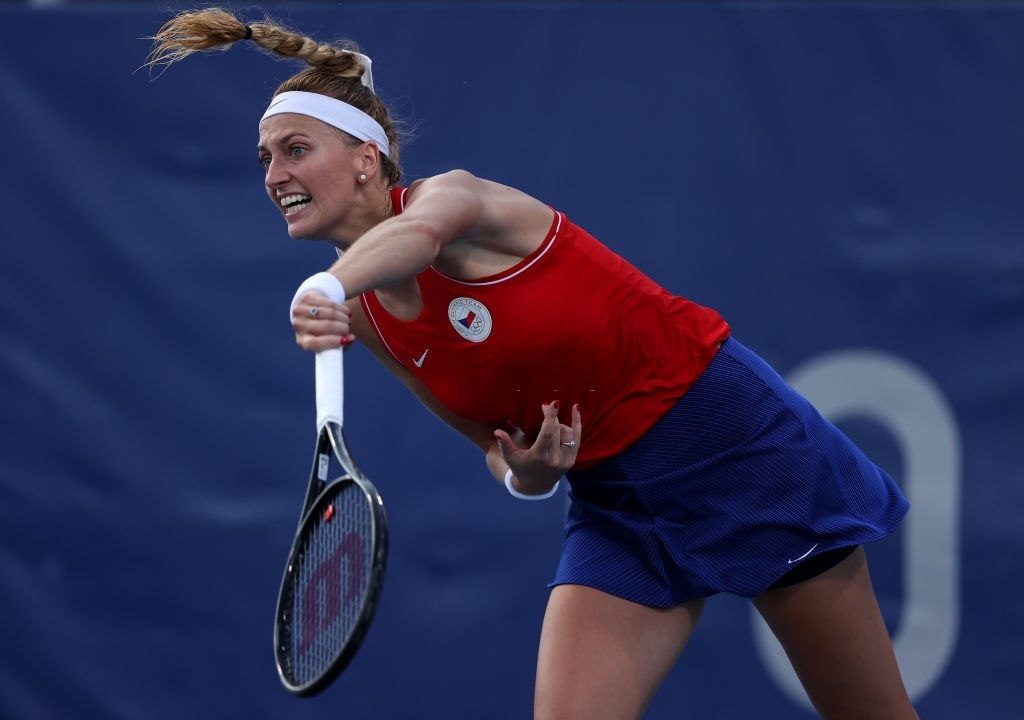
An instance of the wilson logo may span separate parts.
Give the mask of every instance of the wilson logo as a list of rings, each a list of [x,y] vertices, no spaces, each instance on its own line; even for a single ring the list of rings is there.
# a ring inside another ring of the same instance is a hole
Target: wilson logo
[[[314,570],[301,589],[302,631],[298,654],[303,655],[316,641],[325,630],[331,627],[341,614],[344,607],[358,595],[364,579],[364,542],[357,532],[351,532],[338,545],[332,554]],[[343,598],[341,589],[347,585]]]

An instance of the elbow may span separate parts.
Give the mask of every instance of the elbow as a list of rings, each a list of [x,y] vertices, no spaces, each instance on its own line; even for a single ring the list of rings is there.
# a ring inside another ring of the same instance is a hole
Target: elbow
[[[441,251],[450,240],[438,225],[426,219],[410,219],[410,234],[417,239],[416,246],[423,254],[424,269],[434,263]]]

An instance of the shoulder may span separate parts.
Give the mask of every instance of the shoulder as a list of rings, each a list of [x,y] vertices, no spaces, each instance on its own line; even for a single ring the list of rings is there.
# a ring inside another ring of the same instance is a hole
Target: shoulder
[[[490,217],[503,223],[527,211],[537,212],[550,219],[551,207],[520,189],[500,182],[477,176],[465,169],[455,169],[415,181],[409,185],[405,205],[410,206],[418,202],[423,207],[439,204],[445,207],[457,206],[473,208],[481,217]]]
[[[416,181],[409,186],[403,213],[410,220],[427,220],[438,224],[446,229],[445,237],[459,245],[476,245],[507,256],[512,261],[522,258],[534,251],[544,239],[551,225],[553,212],[549,206],[525,192],[512,186],[477,176],[466,170],[455,169],[444,173]],[[465,277],[461,272],[454,272],[454,277]],[[497,262],[493,257],[488,262]]]
[[[474,175],[468,171],[460,169],[454,169],[435,175],[418,179],[409,184],[407,194],[407,200],[411,202],[414,197],[436,192],[464,190],[473,191],[481,191],[486,185],[487,181]]]

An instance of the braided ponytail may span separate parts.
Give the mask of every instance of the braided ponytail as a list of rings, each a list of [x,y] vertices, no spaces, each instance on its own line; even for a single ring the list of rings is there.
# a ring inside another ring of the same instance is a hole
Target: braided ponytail
[[[163,25],[151,39],[155,44],[144,65],[152,72],[155,68],[164,68],[198,51],[225,49],[236,42],[250,40],[260,48],[285,59],[301,61],[309,66],[281,83],[273,95],[288,91],[301,91],[323,94],[362,110],[382,126],[390,144],[390,157],[381,156],[381,169],[390,186],[398,185],[402,177],[398,160],[398,133],[386,107],[372,89],[363,85],[362,78],[367,69],[361,62],[357,47],[352,43],[337,44],[321,43],[284,27],[268,18],[260,22],[245,23],[229,11],[221,8],[207,8],[201,10],[181,12]]]

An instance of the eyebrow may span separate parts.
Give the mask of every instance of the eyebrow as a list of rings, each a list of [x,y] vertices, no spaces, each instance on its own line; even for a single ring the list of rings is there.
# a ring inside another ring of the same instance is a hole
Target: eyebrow
[[[271,144],[282,145],[286,144],[296,137],[308,136],[308,133],[300,132],[292,132],[282,137]],[[265,151],[268,147],[262,142],[257,145],[257,151]]]

